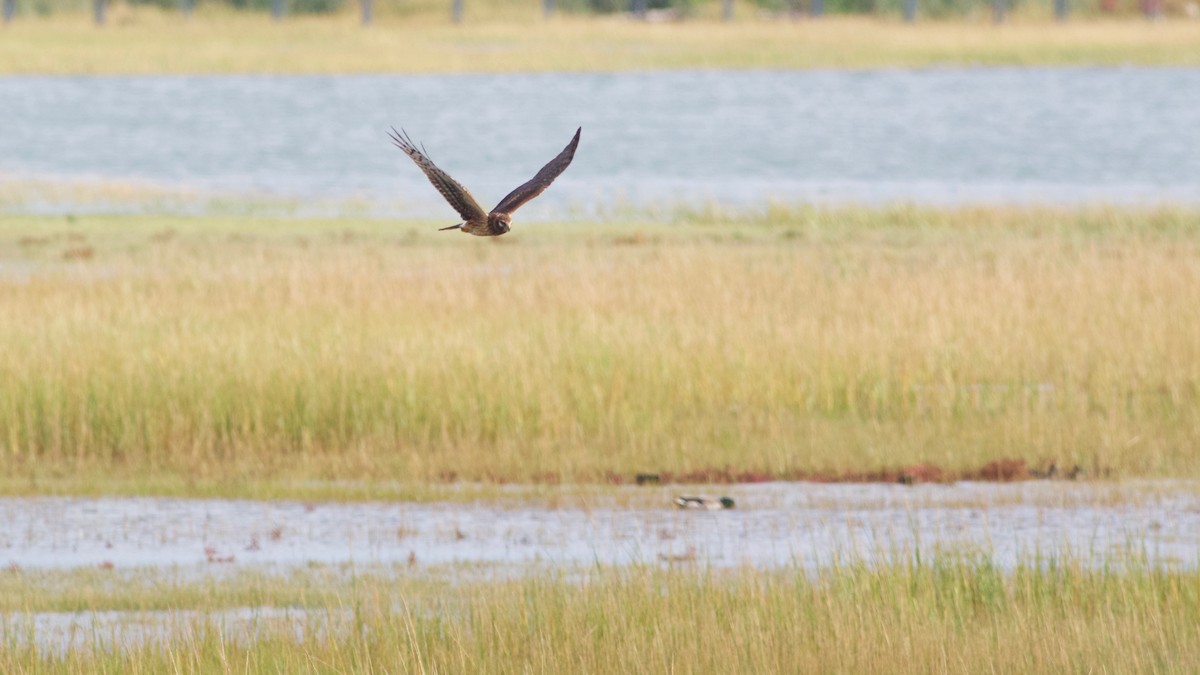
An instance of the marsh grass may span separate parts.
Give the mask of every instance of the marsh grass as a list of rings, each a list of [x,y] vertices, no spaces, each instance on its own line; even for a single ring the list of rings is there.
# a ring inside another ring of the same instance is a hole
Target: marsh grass
[[[0,74],[226,73],[411,73],[609,71],[687,68],[827,68],[918,67],[949,64],[984,65],[1083,64],[1094,65],[1200,65],[1200,22],[1183,20],[1152,22],[1138,20],[1014,21],[999,28],[984,21],[924,22],[914,25],[879,18],[831,17],[819,21],[755,20],[748,10],[740,14],[747,19],[730,24],[704,19],[669,25],[649,25],[622,17],[561,17],[543,22],[538,2],[508,3],[469,4],[466,25],[450,25],[447,3],[412,5],[410,14],[389,16],[383,9],[376,25],[364,30],[351,13],[328,17],[290,17],[279,25],[266,16],[202,10],[191,21],[148,7],[114,9],[108,26],[97,30],[86,15],[22,19],[6,27],[0,46]]]
[[[549,573],[483,583],[403,580],[387,575],[338,580],[333,594],[309,596],[308,610],[322,621],[303,623],[262,619],[250,630],[230,632],[212,613],[231,606],[264,607],[275,601],[297,598],[290,581],[261,576],[224,595],[180,586],[155,590],[134,582],[128,594],[145,599],[147,608],[182,607],[202,610],[166,623],[153,641],[135,640],[118,649],[104,648],[104,639],[69,650],[30,646],[29,640],[10,633],[0,659],[3,672],[441,672],[875,672],[898,673],[965,672],[1192,672],[1200,659],[1200,575],[1195,571],[1164,571],[1127,563],[1093,570],[1060,560],[1035,561],[1005,572],[984,558],[950,556],[878,567],[848,561],[820,572],[646,568],[596,569],[580,574]],[[131,603],[101,593],[73,606],[95,611]],[[67,585],[79,592],[88,587],[75,578]],[[24,612],[43,611],[34,597]]]
[[[688,472],[720,467],[783,478],[930,463],[954,472],[1006,457],[1121,475],[1196,476],[1200,420],[1200,216],[1182,211],[921,210],[823,211],[774,207],[751,213],[681,213],[673,224],[533,224],[502,240],[484,240],[433,232],[433,224],[347,220],[139,217],[2,217],[0,231],[0,458],[9,491],[41,491],[56,480],[134,485],[220,485],[233,492],[266,479],[284,485],[306,480],[552,482],[628,480],[638,471]]]
[[[76,211],[80,212],[117,214],[130,213],[144,214],[150,213],[193,214],[237,216],[313,216],[325,213],[336,213],[339,217],[366,216],[372,211],[394,210],[395,205],[384,201],[370,201],[358,197],[324,199],[315,197],[301,200],[293,197],[242,193],[215,192],[198,189],[161,186],[134,180],[82,179],[26,179],[0,174],[0,212],[23,213],[46,211],[57,213]]]

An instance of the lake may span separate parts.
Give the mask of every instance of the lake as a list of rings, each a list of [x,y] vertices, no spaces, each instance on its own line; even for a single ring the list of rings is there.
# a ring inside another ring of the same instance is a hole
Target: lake
[[[453,216],[413,164],[387,140],[389,126],[403,127],[488,208],[563,148],[578,125],[585,130],[575,162],[554,187],[520,214],[525,219],[557,218],[709,200],[727,205],[760,205],[765,201],[835,203],[1051,203],[1200,204],[1200,68],[949,68],[921,70],[821,71],[693,71],[603,74],[248,76],[0,77],[0,180],[19,192],[24,183],[131,183],[149,191],[191,191],[210,196],[289,199],[300,203],[351,200],[383,215]],[[64,199],[8,206],[7,210],[87,210]]]

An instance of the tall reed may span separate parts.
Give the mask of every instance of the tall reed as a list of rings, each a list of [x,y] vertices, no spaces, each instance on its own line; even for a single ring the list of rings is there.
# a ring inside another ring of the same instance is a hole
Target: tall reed
[[[426,582],[390,583],[380,578],[363,578],[342,596],[309,607],[306,621],[261,619],[249,630],[228,630],[227,622],[206,611],[178,617],[115,650],[103,648],[109,636],[97,636],[100,649],[88,645],[67,651],[47,645],[35,650],[15,635],[0,655],[3,672],[462,672],[485,673],[540,672],[625,673],[629,672],[754,673],[835,672],[880,673],[986,672],[1059,673],[1063,672],[1190,673],[1200,661],[1200,580],[1195,571],[1158,571],[1136,566],[1092,571],[1067,562],[1043,561],[1002,572],[984,558],[872,567],[849,563],[811,575],[802,571],[599,569],[579,575],[548,574],[486,583],[442,586]],[[262,598],[288,583],[266,578]],[[412,593],[414,586],[438,591]]]
[[[960,470],[1005,457],[1134,475],[1197,475],[1200,424],[1200,219],[1188,212],[852,211],[763,213],[721,223],[721,214],[688,214],[680,225],[533,226],[494,242],[351,222],[234,219],[90,218],[71,224],[32,217],[0,224],[0,245],[18,260],[0,275],[0,460],[9,472],[180,472],[197,479],[252,477],[541,480],[600,480],[647,470],[686,472],[719,466],[786,477],[811,472],[850,472],[922,462]]]

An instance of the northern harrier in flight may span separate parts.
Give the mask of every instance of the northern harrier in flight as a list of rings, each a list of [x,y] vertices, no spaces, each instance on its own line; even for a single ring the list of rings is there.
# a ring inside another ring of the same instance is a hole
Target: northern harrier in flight
[[[581,127],[576,133],[570,143],[531,179],[515,189],[500,201],[490,213],[483,210],[468,190],[435,165],[411,140],[406,133],[398,132],[393,128],[390,134],[392,141],[411,158],[426,175],[428,179],[465,221],[460,224],[440,229],[440,231],[458,229],[477,236],[500,236],[510,231],[511,214],[527,202],[541,194],[571,163],[580,138]]]

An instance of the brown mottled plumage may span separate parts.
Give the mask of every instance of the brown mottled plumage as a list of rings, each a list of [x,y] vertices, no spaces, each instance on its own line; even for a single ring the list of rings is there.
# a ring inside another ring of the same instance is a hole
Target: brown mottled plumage
[[[390,136],[394,144],[406,153],[426,175],[428,179],[464,220],[462,224],[440,229],[445,230],[460,229],[466,233],[481,236],[498,236],[509,232],[511,223],[511,214],[524,204],[542,193],[571,163],[580,138],[581,128],[576,133],[570,143],[552,160],[543,167],[532,179],[518,187],[501,200],[491,212],[485,212],[468,190],[435,165],[423,151],[423,147],[419,149],[403,131],[397,132],[393,127]]]

